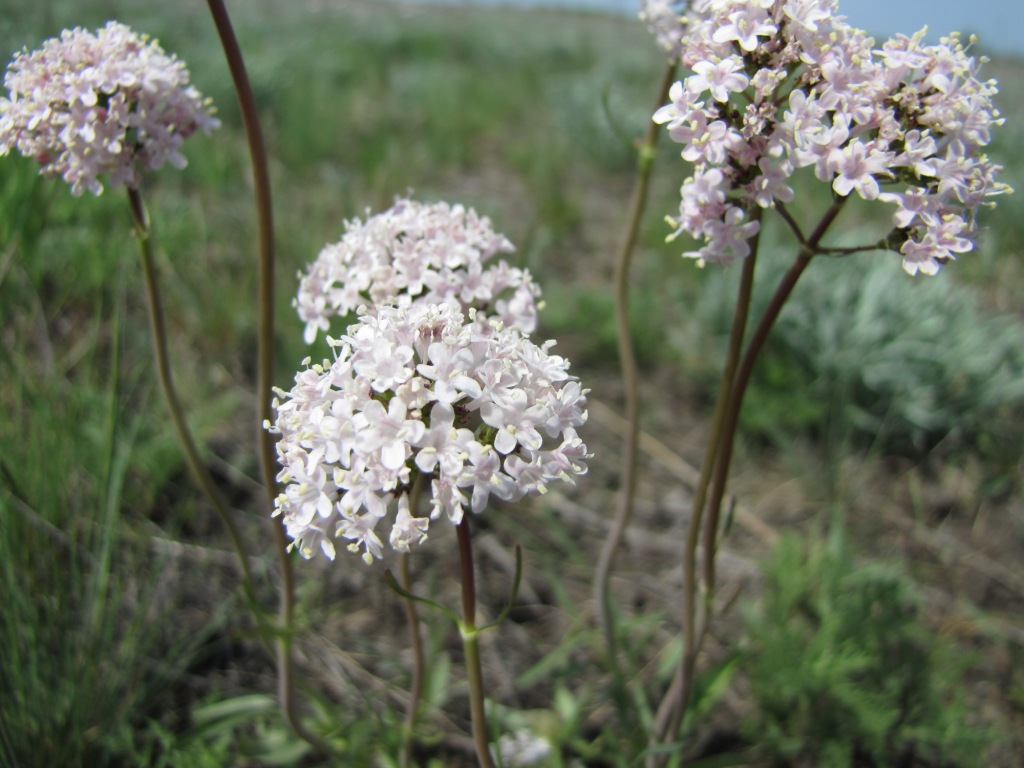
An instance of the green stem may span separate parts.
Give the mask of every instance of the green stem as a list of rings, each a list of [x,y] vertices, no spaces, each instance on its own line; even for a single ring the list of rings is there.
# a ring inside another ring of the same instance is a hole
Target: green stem
[[[481,768],[494,768],[489,748],[489,742],[487,734],[483,677],[479,649],[479,633],[475,621],[475,583],[469,518],[465,513],[457,528],[460,559],[463,618],[460,627],[464,650],[470,694],[471,717],[473,736],[478,758]]]
[[[168,350],[167,333],[157,275],[153,259],[151,233],[148,219],[139,189],[129,188],[128,193],[135,237],[138,243],[147,300],[157,376],[187,465],[191,474],[225,526],[242,570],[244,588],[250,600],[254,602],[251,573],[238,530],[231,517],[227,505],[203,463],[187,422],[174,385]]]
[[[400,761],[401,768],[409,768],[412,764],[411,754],[418,711],[422,694],[425,671],[425,659],[421,629],[415,600],[403,596],[403,603],[409,628],[414,658],[414,665],[410,690],[410,698],[404,724]],[[403,588],[410,593],[412,589],[410,570],[410,554],[402,553],[400,561],[400,572]],[[418,510],[424,475],[420,474],[417,478],[410,493],[410,513],[415,515]]]
[[[611,529],[603,544],[595,570],[595,601],[604,638],[608,664],[620,689],[624,686],[624,676],[618,660],[617,641],[611,603],[610,578],[615,556],[633,514],[636,486],[639,426],[639,412],[638,371],[629,320],[629,276],[641,219],[646,204],[660,127],[652,120],[638,149],[638,169],[630,206],[628,225],[621,244],[615,274],[615,293],[618,352],[622,371],[627,429],[624,439],[622,459],[622,479],[617,512]],[[673,59],[667,66],[659,89],[656,106],[664,105],[678,65]]]
[[[269,508],[273,510],[278,490],[275,467],[276,460],[273,439],[263,425],[272,419],[272,406],[274,318],[274,237],[271,189],[265,145],[255,101],[242,54],[223,0],[208,0],[208,6],[220,39],[233,81],[250,152],[259,236],[259,279],[258,304],[259,310],[257,387],[258,415],[256,427],[260,468]],[[294,686],[294,660],[292,649],[295,595],[294,572],[288,549],[287,535],[281,517],[271,517],[281,576],[281,587],[279,612],[281,627],[277,646],[278,694],[282,713],[289,726],[298,736],[326,755],[335,751],[328,742],[305,728],[298,715]]]
[[[414,600],[403,597],[403,603],[409,628],[414,657],[414,664],[408,708],[405,716],[400,762],[401,768],[407,768],[412,765],[411,753],[419,705],[422,694],[424,676],[425,660],[418,615]],[[411,583],[408,553],[402,553],[400,560],[400,571],[403,587],[407,590],[411,590]]]

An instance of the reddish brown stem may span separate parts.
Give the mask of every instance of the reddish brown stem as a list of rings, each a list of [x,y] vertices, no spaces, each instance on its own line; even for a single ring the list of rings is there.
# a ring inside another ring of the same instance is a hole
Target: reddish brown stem
[[[723,430],[721,444],[716,462],[709,505],[705,543],[704,577],[709,596],[714,593],[715,581],[715,552],[718,523],[732,456],[734,440],[744,396],[755,365],[770,332],[782,309],[809,263],[820,250],[820,242],[842,208],[846,198],[838,198],[825,214],[807,242],[803,244],[796,259],[778,285],[754,332],[738,370],[733,385]]]
[[[274,263],[275,259],[272,198],[265,144],[253,94],[242,54],[223,0],[208,0],[208,6],[223,47],[238,99],[243,124],[250,152],[259,235],[259,280],[258,303],[259,310],[257,384],[258,415],[256,428],[260,467],[269,509],[273,510],[278,491],[275,467],[276,458],[272,436],[262,426],[272,418],[273,348],[274,326]],[[291,648],[294,619],[294,574],[282,518],[274,516],[272,524],[281,575],[280,622],[277,657],[280,703],[285,720],[298,736],[325,754],[331,754],[335,751],[329,743],[305,728],[298,714],[294,690],[294,660]]]

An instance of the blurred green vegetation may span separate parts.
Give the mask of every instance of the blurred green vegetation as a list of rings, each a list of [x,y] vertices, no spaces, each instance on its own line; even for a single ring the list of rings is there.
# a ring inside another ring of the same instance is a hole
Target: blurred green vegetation
[[[0,755],[15,765],[286,765],[301,760],[302,748],[272,713],[273,669],[237,596],[237,574],[208,561],[227,547],[184,472],[153,377],[141,284],[123,193],[73,199],[61,183],[39,179],[31,162],[9,156],[0,161],[0,600]],[[664,61],[638,23],[588,14],[432,8],[373,0],[287,3],[255,0],[231,8],[265,122],[276,197],[278,264],[276,382],[286,387],[307,350],[290,304],[298,271],[341,232],[343,219],[383,209],[397,194],[462,202],[490,216],[546,290],[541,334],[554,338],[598,399],[615,398],[617,366],[610,279],[632,179],[635,139],[647,124]],[[752,448],[783,451],[795,435],[823,446],[835,464],[848,452],[981,457],[994,494],[1020,490],[1024,367],[1022,311],[1024,209],[1018,193],[983,214],[980,248],[932,279],[906,277],[892,253],[814,264],[782,317],[753,385],[743,421]],[[195,85],[214,100],[225,126],[214,137],[189,140],[185,171],[164,170],[146,179],[180,392],[219,479],[230,485],[254,551],[270,550],[254,479],[255,237],[247,154],[222,53],[202,3],[162,4],[130,0],[3,0],[0,47],[5,54],[74,26],[95,28],[111,17],[152,35],[189,65]],[[644,373],[704,400],[713,396],[738,270],[698,269],[678,257],[687,242],[664,243],[686,166],[663,141],[634,274],[633,328]],[[597,639],[579,602],[593,558],[548,509],[539,520],[508,523],[533,546],[551,601],[572,622],[522,683],[543,690],[524,696],[539,727],[565,752],[604,765],[628,763],[628,738],[587,722],[586,710],[605,705],[604,672],[593,667]],[[402,712],[383,704],[357,678],[350,700],[309,683],[312,715],[346,751],[351,765],[368,765],[396,752]],[[751,681],[761,693],[757,733],[778,735],[776,760],[817,726],[807,719],[784,733],[772,719],[776,663],[755,665],[777,648],[776,630],[794,606],[766,602],[767,620],[752,623]],[[1024,192],[1024,64],[997,60],[988,71],[1003,81],[1005,124],[990,152],[1006,168],[1005,180]],[[827,590],[852,578],[848,559],[829,577],[822,558],[798,558],[785,549],[785,566],[768,571],[773,590],[784,589],[783,577],[824,586],[812,599],[843,603]],[[314,576],[302,592],[301,628],[318,628],[341,595]],[[794,249],[785,232],[773,225],[766,234],[761,286],[767,289]],[[434,636],[430,705],[438,708],[454,697],[443,638]],[[663,616],[644,614],[623,630],[636,663],[652,647]],[[851,205],[842,222],[857,233],[879,227],[886,213]],[[898,577],[856,584],[893,586],[876,604],[904,611]],[[267,605],[273,600],[270,554],[255,556]],[[854,701],[867,744],[876,735],[866,699]],[[857,623],[873,610],[858,603],[828,621]],[[830,654],[837,625],[808,641]],[[405,686],[405,663],[388,657],[384,666]],[[423,742],[444,756],[443,736],[430,731]],[[367,636],[356,650],[362,659],[380,655]],[[845,686],[850,669],[837,665],[828,681]],[[896,627],[917,643],[917,624]],[[889,653],[869,643],[873,664]],[[721,669],[700,684],[713,690]],[[587,481],[614,487],[615,477]]]
[[[970,660],[954,653],[953,645],[928,629],[920,617],[921,599],[909,591],[905,578],[894,566],[857,565],[842,526],[835,526],[826,539],[815,533],[805,538],[792,533],[782,538],[765,569],[766,586],[758,605],[747,610],[746,666],[755,707],[743,730],[754,754],[775,764],[819,766],[973,765],[995,736],[970,716],[961,683]]]

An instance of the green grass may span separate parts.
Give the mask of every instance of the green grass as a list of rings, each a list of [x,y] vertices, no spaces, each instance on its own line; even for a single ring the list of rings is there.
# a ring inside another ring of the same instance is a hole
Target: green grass
[[[0,676],[4,713],[0,740],[14,765],[105,765],[134,748],[136,732],[150,718],[161,718],[169,690],[177,687],[201,640],[213,626],[209,619],[184,628],[173,619],[178,611],[177,596],[161,590],[162,582],[173,582],[173,565],[154,555],[133,510],[151,505],[154,476],[138,482],[139,449],[145,450],[147,416],[136,413],[130,403],[145,396],[150,384],[120,370],[121,319],[125,310],[123,289],[112,307],[100,305],[94,315],[82,314],[78,319],[89,353],[70,362],[62,349],[53,357],[23,355],[16,368],[6,354],[0,367],[5,384],[0,439],[9,448],[0,462],[0,557],[3,563],[0,597],[4,605],[0,631],[5,650]]]
[[[16,765],[295,765],[302,750],[267,704],[274,691],[273,668],[237,592],[237,574],[222,563],[227,541],[187,477],[155,385],[139,270],[123,193],[73,199],[59,182],[41,180],[30,162],[11,156],[0,161],[0,614],[0,754]],[[277,215],[277,385],[287,386],[307,351],[291,303],[300,270],[342,232],[342,222],[406,194],[473,205],[512,239],[549,298],[539,334],[554,337],[597,399],[614,402],[618,391],[610,279],[632,179],[635,137],[646,127],[663,62],[639,24],[588,14],[429,8],[379,2],[279,3],[238,3],[236,22],[266,126]],[[814,265],[799,287],[754,383],[745,423],[775,457],[796,439],[829,446],[831,463],[868,448],[923,457],[939,443],[957,459],[982,460],[1000,497],[1019,482],[1020,415],[1023,213],[1020,192],[981,214],[986,231],[979,249],[931,280],[908,278],[891,254]],[[111,17],[152,34],[189,64],[196,87],[214,99],[225,127],[212,137],[190,140],[188,168],[147,178],[178,387],[216,475],[228,490],[255,561],[261,600],[273,602],[271,540],[254,477],[255,236],[247,155],[225,66],[203,3],[170,6],[126,0],[6,0],[0,19],[0,51],[9,52],[75,25],[95,28]],[[588,600],[598,533],[540,504],[481,525],[499,543],[523,542],[538,600],[494,646],[504,724],[531,722],[571,756],[627,764],[630,740],[599,716],[609,690]],[[298,562],[305,713],[359,765],[395,755],[409,666],[399,604],[361,563]],[[633,326],[646,382],[666,382],[665,402],[650,404],[650,427],[671,440],[682,394],[696,393],[695,410],[712,397],[728,319],[722,311],[737,273],[697,269],[677,256],[687,244],[663,242],[686,168],[667,141],[661,147],[635,271]],[[464,685],[450,628],[427,617],[433,663],[420,757],[455,764],[460,753],[444,736],[465,730]],[[1006,181],[1024,192],[1022,65],[1009,60],[991,65],[1003,82],[1007,119],[990,153],[1006,166]],[[623,643],[640,659],[669,644],[675,605],[651,605],[623,605]],[[608,515],[617,479],[616,443],[593,428],[602,450],[587,481],[595,508]],[[423,590],[455,595],[441,534],[415,565]],[[765,276],[790,257],[793,244],[776,226],[766,234]],[[502,605],[509,586],[494,562],[486,563],[485,606]],[[844,212],[854,229],[878,226],[869,209]],[[673,490],[665,479],[641,492],[650,505]],[[902,345],[922,349],[918,366],[900,366]],[[700,682],[711,692],[729,676],[719,669]]]

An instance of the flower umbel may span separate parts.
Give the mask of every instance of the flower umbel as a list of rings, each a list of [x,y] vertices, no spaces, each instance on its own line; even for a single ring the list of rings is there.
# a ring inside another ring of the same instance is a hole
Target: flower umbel
[[[515,250],[509,240],[492,229],[489,219],[478,215],[473,209],[445,203],[427,204],[400,198],[390,209],[365,219],[346,222],[346,233],[339,242],[326,246],[301,278],[294,305],[305,324],[305,340],[311,344],[320,330],[329,330],[331,317],[351,315],[361,306],[395,302],[400,305],[453,303],[465,310],[473,308],[527,334],[535,329],[540,290],[526,270],[510,267],[503,259],[489,264],[495,255]]]
[[[342,339],[330,341],[336,357],[298,373],[291,392],[278,391],[276,423],[269,429],[280,436],[277,447],[284,490],[275,503],[291,537],[305,558],[319,549],[333,559],[335,538],[342,537],[369,562],[382,556],[382,542],[375,528],[397,506],[388,538],[393,549],[404,552],[427,537],[429,520],[444,515],[456,525],[467,510],[482,513],[491,496],[513,502],[530,493],[543,493],[551,482],[573,482],[586,471],[587,450],[575,431],[586,422],[586,392],[568,372],[569,362],[550,353],[551,341],[539,347],[516,329],[464,316],[457,306],[416,303],[406,307],[384,305],[363,313]],[[430,484],[432,507],[429,517],[417,517],[407,496],[418,476]]]
[[[758,230],[750,211],[791,201],[794,192],[786,182],[798,167],[809,167],[840,198],[853,194],[894,205],[893,232],[883,240],[886,248],[900,251],[906,272],[933,274],[945,263],[973,247],[976,212],[987,198],[1010,190],[995,179],[1001,169],[983,154],[992,127],[1003,122],[993,104],[996,82],[979,80],[978,72],[985,59],[972,58],[956,33],[933,45],[924,44],[924,29],[910,37],[899,35],[878,48],[863,31],[846,25],[835,0],[696,0],[684,20],[690,33],[684,39],[680,59],[694,73],[671,88],[670,101],[653,115],[683,147],[682,157],[695,165],[694,175],[683,183],[679,218],[670,221],[678,230],[703,239],[704,247],[686,254],[704,261],[727,262],[746,257],[748,249],[738,246],[737,235],[747,237]]]
[[[63,177],[76,196],[86,190],[98,196],[104,188],[98,177],[106,173],[112,186],[138,187],[142,170],[155,170],[168,162],[179,168],[187,163],[180,150],[185,139],[199,129],[207,133],[219,125],[208,100],[189,84],[189,73],[182,62],[164,52],[156,42],[134,32],[124,25],[111,21],[94,33],[78,28],[64,31],[59,38],[47,39],[39,50],[18,52],[3,80],[9,96],[0,98],[0,156],[14,150],[39,162],[43,175]]]

